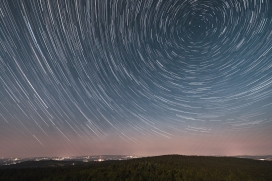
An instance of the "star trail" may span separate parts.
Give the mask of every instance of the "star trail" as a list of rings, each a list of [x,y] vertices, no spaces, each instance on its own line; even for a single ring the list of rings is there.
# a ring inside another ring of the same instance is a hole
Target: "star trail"
[[[87,1],[71,0],[0,0],[0,156],[52,155],[57,156],[62,155],[130,153],[139,154],[175,153],[188,154],[272,154],[272,87],[272,3],[268,0],[91,0]]]

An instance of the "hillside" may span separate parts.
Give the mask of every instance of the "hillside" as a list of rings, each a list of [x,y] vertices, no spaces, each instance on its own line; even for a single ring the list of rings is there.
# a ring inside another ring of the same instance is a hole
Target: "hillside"
[[[137,181],[144,180],[161,180],[182,181],[197,180],[206,181],[215,180],[226,181],[245,180],[249,181],[260,180],[272,180],[272,162],[268,161],[260,161],[247,159],[227,157],[215,157],[193,156],[167,155],[163,156],[140,158],[130,160],[116,161],[92,162],[87,163],[77,162],[72,162],[50,161],[21,163],[13,167],[0,167],[0,180],[53,180],[95,180],[99,181],[106,180],[133,180]],[[27,166],[32,168],[22,168]]]

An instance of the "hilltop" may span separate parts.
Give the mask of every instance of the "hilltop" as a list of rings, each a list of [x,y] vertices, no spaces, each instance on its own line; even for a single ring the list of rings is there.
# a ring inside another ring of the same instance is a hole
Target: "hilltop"
[[[106,180],[133,180],[137,181],[144,180],[168,180],[175,181],[200,180],[204,181],[217,180],[223,181],[244,180],[250,180],[254,181],[261,180],[272,180],[272,161],[261,161],[242,158],[224,157],[193,156],[171,155],[165,155],[163,156],[158,156],[132,159],[130,160],[121,160],[97,162],[92,161],[90,162],[60,161],[55,161],[25,162],[17,164],[12,167],[5,166],[0,167],[0,180],[72,180],[95,180],[99,181]],[[27,166],[31,168],[22,168]]]

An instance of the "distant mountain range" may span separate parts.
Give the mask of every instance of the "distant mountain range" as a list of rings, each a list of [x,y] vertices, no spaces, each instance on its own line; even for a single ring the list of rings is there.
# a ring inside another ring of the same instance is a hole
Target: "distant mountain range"
[[[98,162],[110,160],[127,160],[135,158],[140,158],[144,156],[126,155],[97,155],[95,156],[81,156],[61,157],[40,157],[20,158],[0,158],[0,166],[8,165],[12,165],[28,161],[51,161],[49,160],[56,161],[67,161],[86,162],[96,161]],[[230,157],[244,158],[256,160],[268,161],[272,161],[272,155],[253,156],[249,155],[241,155],[237,156],[232,156]],[[218,157],[226,157],[224,156],[215,156]]]

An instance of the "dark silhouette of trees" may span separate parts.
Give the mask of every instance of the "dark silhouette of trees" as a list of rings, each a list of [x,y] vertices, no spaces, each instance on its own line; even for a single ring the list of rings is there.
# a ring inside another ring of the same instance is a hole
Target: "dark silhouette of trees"
[[[40,166],[34,168],[4,168],[0,169],[0,180],[36,180],[49,181],[53,180],[74,181],[84,180],[97,181],[109,180],[116,181],[146,181],[150,180],[177,181],[211,181],[226,181],[245,180],[249,181],[266,180],[272,180],[272,162],[266,161],[258,161],[254,160],[225,157],[202,157],[192,156],[170,155],[164,156],[150,157],[121,161],[112,161],[85,163],[78,163],[73,166],[68,162],[64,163],[60,162],[40,163]],[[31,167],[31,161],[28,165]]]

